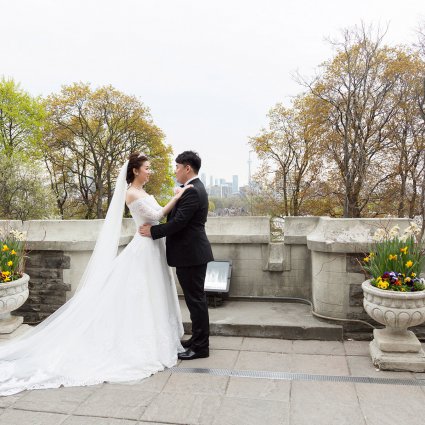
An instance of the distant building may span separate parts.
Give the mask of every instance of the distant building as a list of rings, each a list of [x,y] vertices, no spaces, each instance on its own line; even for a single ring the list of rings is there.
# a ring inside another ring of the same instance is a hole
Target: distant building
[[[217,185],[216,185],[208,187],[210,188],[208,192],[209,196],[219,198],[221,198],[221,187]]]
[[[214,185],[214,181],[213,176],[210,176],[210,186],[213,186]]]
[[[230,196],[232,193],[232,187],[230,183],[228,184],[222,185],[220,186],[221,190],[221,196],[222,198],[226,198]]]
[[[238,179],[238,175],[233,175],[232,178],[232,193],[238,193],[239,191]]]
[[[202,173],[200,179],[204,185],[205,187],[206,185],[206,174],[204,173]]]

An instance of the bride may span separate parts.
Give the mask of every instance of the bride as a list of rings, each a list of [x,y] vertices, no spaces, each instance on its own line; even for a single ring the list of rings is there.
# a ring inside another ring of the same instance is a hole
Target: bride
[[[153,240],[136,234],[122,252],[117,256],[124,206],[125,201],[137,227],[146,223],[155,224],[172,209],[182,194],[188,187],[176,194],[165,207],[161,207],[152,196],[144,191],[143,186],[149,180],[150,166],[148,158],[143,154],[133,153],[121,169],[117,181],[113,198],[90,260],[73,298],[43,322],[18,339],[6,343],[0,347],[0,395],[10,395],[24,390],[68,386],[91,385],[107,381],[118,382],[142,379],[177,363],[177,352],[184,351],[180,343],[183,330],[180,310],[172,273],[166,262],[164,239]]]

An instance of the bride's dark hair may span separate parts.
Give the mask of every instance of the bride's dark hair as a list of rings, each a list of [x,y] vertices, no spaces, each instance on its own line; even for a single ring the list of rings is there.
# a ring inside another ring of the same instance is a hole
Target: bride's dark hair
[[[133,169],[137,169],[141,166],[142,166],[145,161],[148,161],[148,157],[144,154],[139,152],[134,152],[130,154],[127,169],[126,180],[128,185],[129,184],[133,181],[135,177]]]

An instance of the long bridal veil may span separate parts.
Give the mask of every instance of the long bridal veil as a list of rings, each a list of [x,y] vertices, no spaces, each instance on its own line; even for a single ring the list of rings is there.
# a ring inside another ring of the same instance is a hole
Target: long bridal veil
[[[75,295],[65,304],[41,323],[27,332],[19,338],[9,341],[0,347],[0,361],[6,357],[13,354],[13,358],[17,358],[23,355],[28,356],[34,349],[34,342],[44,344],[49,340],[54,344],[57,334],[64,332],[60,325],[68,316],[77,303],[80,305],[89,302],[93,302],[93,298],[101,292],[103,283],[112,270],[111,266],[114,259],[117,255],[121,230],[127,184],[126,177],[128,160],[122,167],[117,178],[115,189],[108,211],[96,242],[94,250],[77,288]],[[73,326],[78,327],[84,323],[74,323]],[[42,332],[46,338],[39,339]],[[47,352],[49,343],[44,348]],[[84,322],[84,316],[80,320]]]

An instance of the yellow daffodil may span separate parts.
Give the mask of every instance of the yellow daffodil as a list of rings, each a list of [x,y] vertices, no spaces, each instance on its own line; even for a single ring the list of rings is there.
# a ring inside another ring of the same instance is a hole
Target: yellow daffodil
[[[411,277],[416,277],[416,273],[412,272],[411,275]]]
[[[15,250],[12,250],[11,253],[11,255],[16,255],[17,254]]]
[[[407,261],[405,265],[407,265],[405,266],[409,268],[412,267],[413,263],[410,259],[409,261]]]
[[[397,260],[397,255],[390,254],[388,258],[390,259],[388,260]]]
[[[2,248],[3,253],[4,252],[9,250],[9,248],[5,243]]]
[[[371,252],[369,255],[370,258],[374,257],[375,254],[373,253],[375,252]]]
[[[406,255],[408,250],[408,248],[406,245],[405,247],[400,249],[400,252]]]
[[[10,275],[10,271],[3,271],[2,274],[2,276],[8,277]]]
[[[11,279],[7,277],[7,278],[4,279],[4,282],[9,282]]]
[[[367,263],[369,262],[370,258],[369,257],[365,257],[364,259],[363,257],[363,261]]]
[[[13,266],[13,261],[9,261],[8,263],[7,261],[7,265],[10,267]]]

